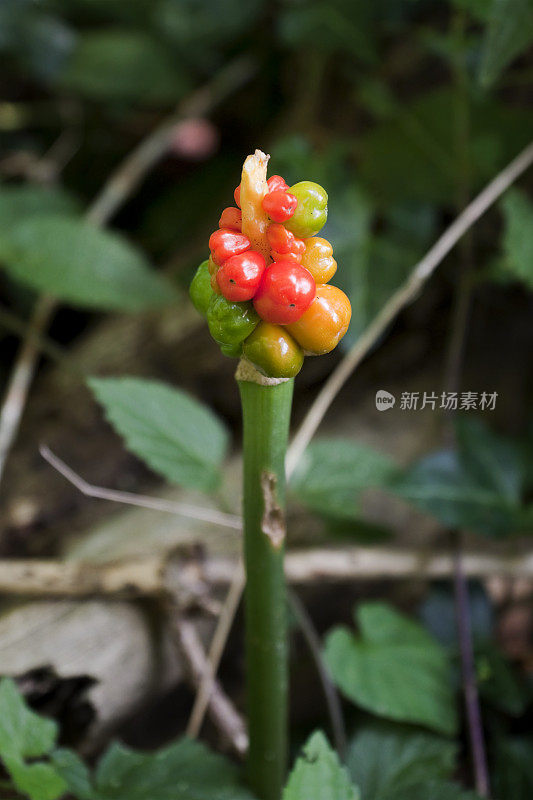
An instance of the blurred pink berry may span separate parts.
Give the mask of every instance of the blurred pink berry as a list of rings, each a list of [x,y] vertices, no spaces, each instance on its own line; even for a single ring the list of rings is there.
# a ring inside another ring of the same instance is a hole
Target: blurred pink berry
[[[202,118],[191,118],[177,124],[174,128],[172,135],[170,148],[173,153],[181,158],[193,160],[202,160],[213,154],[217,150],[219,139],[219,134],[217,129],[209,120]]]

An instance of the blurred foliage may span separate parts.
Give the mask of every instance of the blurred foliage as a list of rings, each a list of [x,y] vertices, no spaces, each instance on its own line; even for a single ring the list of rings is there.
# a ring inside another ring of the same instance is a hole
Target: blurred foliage
[[[513,736],[515,737],[501,738],[497,743],[495,749],[495,756],[493,768],[493,786],[494,796],[506,800],[527,800],[532,796],[533,788],[533,740],[531,736],[523,737]]]
[[[483,85],[488,86],[494,82],[512,59],[528,47],[533,36],[533,0],[492,0],[488,17],[488,22],[484,45],[483,57],[480,69],[480,79]]]
[[[131,378],[92,378],[89,382],[90,387],[98,400],[104,407],[108,419],[125,441],[130,450],[145,461],[153,469],[167,479],[190,487],[206,490],[214,488],[220,481],[221,475],[220,467],[226,453],[228,442],[228,433],[223,423],[207,408],[181,391],[157,382]]]
[[[329,745],[324,735],[318,731],[311,736],[302,749],[302,754],[296,761],[282,796],[282,800],[361,800],[361,796],[352,783],[346,769],[341,763],[338,755]]]
[[[418,731],[404,725],[380,721],[369,724],[359,730],[350,744],[346,762],[353,779],[361,789],[362,795],[366,800],[394,800],[398,797],[410,797],[411,793],[427,789],[427,784],[451,778],[454,772],[457,753],[455,744],[444,738],[424,732]]]
[[[5,677],[0,683],[0,758],[17,791],[33,800],[54,800],[64,794],[67,788],[67,784],[49,760],[57,739],[58,727],[54,721],[39,716],[28,708],[13,682]]]
[[[359,631],[358,637],[345,627],[334,628],[327,636],[324,654],[333,679],[343,694],[357,705],[381,717],[403,722],[417,723],[434,731],[450,736],[457,732],[458,721],[451,677],[451,667],[448,656],[440,644],[418,624],[383,603],[361,603],[354,612]]]
[[[170,303],[175,297],[173,287],[149,268],[144,254],[117,234],[99,230],[87,222],[55,214],[32,215],[29,219],[18,222],[0,236],[0,257],[7,272],[13,277],[39,291],[51,294],[67,303],[109,310],[137,311]]]
[[[505,226],[502,242],[503,248],[502,270],[503,274],[512,279],[520,280],[533,289],[533,205],[520,190],[515,189],[509,191],[501,203],[504,216]]]
[[[242,787],[238,768],[197,742],[182,739],[152,754],[134,751],[117,742],[113,742],[97,763],[94,774],[73,751],[57,747],[58,726],[54,721],[33,712],[28,706],[11,679],[3,678],[0,684],[0,760],[13,783],[7,787],[32,800],[57,800],[68,795],[76,800],[189,800],[253,800],[252,795]]]
[[[176,68],[170,52],[150,36],[140,32],[126,32],[120,28],[84,34],[80,39],[74,54],[62,76],[62,85],[68,90],[93,99],[121,103],[132,101],[153,105],[176,102],[190,86],[183,72]],[[113,81],[108,80],[113,74]]]
[[[483,534],[498,536],[522,532],[531,528],[532,508],[529,500],[531,483],[526,454],[530,446],[494,434],[482,421],[474,418],[460,418],[457,422],[457,450],[449,449],[431,453],[393,479],[390,486],[395,493],[434,516],[445,526],[456,528],[469,528]]]
[[[358,495],[364,490],[385,485],[394,468],[393,464],[389,458],[361,445],[337,439],[319,439],[312,443],[303,455],[291,480],[290,488],[292,493],[302,502],[314,511],[329,517],[339,519],[358,519],[360,512]]]

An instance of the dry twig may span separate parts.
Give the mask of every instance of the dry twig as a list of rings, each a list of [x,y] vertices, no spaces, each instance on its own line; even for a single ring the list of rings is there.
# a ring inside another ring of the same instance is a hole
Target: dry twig
[[[241,531],[242,523],[240,517],[213,509],[172,501],[168,501],[161,498],[140,494],[109,489],[91,484],[86,481],[57,456],[45,445],[41,445],[39,449],[42,457],[85,496],[96,498],[182,516]]]
[[[222,607],[218,621],[208,654],[208,662],[202,678],[199,683],[197,692],[186,730],[188,736],[195,738],[199,735],[207,709],[209,705],[211,698],[216,676],[228,636],[231,629],[244,587],[244,571],[241,565],[233,571],[233,575],[225,601]]]
[[[210,683],[209,704],[209,712],[218,729],[223,733],[237,754],[241,756],[245,754],[248,747],[248,737],[244,721],[227,696],[218,681],[212,679]],[[209,672],[209,664],[196,628],[193,622],[179,614],[171,607],[170,619],[177,643],[186,663],[193,686],[197,688],[201,685],[204,675]]]

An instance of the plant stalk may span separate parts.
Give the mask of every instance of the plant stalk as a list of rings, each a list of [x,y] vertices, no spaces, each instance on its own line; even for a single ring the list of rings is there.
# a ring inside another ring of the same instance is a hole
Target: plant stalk
[[[283,564],[285,539],[285,458],[287,446],[294,380],[275,381],[263,378],[242,361],[237,374],[243,413],[243,511],[244,557],[246,577],[245,600],[245,642],[249,736],[248,777],[251,788],[260,800],[280,800],[286,770],[288,714],[287,709],[288,665],[286,594]]]

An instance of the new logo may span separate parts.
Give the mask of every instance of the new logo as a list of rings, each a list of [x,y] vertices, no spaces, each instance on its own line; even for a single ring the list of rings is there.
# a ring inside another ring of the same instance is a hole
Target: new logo
[[[375,398],[375,403],[377,410],[382,411],[388,410],[394,406],[396,401],[394,395],[384,390],[377,390]]]

